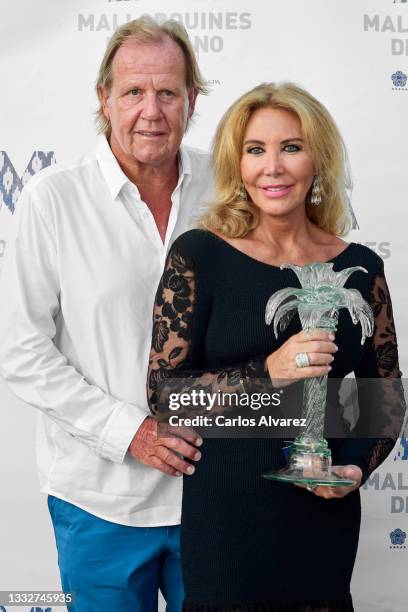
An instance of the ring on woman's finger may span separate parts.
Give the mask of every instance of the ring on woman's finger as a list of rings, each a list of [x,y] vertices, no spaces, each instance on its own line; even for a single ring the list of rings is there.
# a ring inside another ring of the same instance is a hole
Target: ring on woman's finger
[[[314,491],[315,486],[307,485],[306,487],[307,491],[312,492]]]
[[[310,365],[310,361],[309,356],[307,352],[303,352],[301,353],[297,353],[295,357],[295,361],[297,369],[298,368],[309,367]]]

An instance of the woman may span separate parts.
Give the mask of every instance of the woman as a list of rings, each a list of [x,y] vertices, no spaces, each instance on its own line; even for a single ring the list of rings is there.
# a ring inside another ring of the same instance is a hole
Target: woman
[[[148,383],[151,407],[155,413],[171,377],[187,376],[186,390],[198,387],[234,391],[260,384],[272,390],[274,383],[328,374],[339,379],[354,371],[357,377],[399,377],[397,350],[390,300],[380,257],[362,245],[345,243],[340,237],[348,228],[346,155],[339,132],[327,110],[307,92],[292,84],[262,84],[241,97],[224,115],[217,130],[213,152],[216,188],[215,203],[202,220],[202,228],[185,233],[174,243],[156,296],[153,339]],[[350,583],[359,534],[360,512],[359,486],[390,452],[398,435],[396,424],[386,439],[354,440],[330,440],[336,471],[357,481],[354,487],[318,487],[309,492],[303,488],[265,480],[260,474],[285,465],[282,439],[206,439],[193,477],[185,478],[182,515],[182,561],[186,593],[185,610],[190,612],[353,611]],[[306,336],[296,319],[277,340],[265,322],[265,307],[271,293],[298,283],[291,271],[279,268],[282,263],[302,264],[331,261],[335,270],[362,265],[369,273],[356,272],[346,285],[358,289],[375,310],[375,330],[373,338],[360,345],[360,331],[347,316],[340,316],[337,337],[318,330]],[[307,353],[310,366],[299,368],[295,362],[298,353]],[[186,471],[182,458],[174,463],[174,471]],[[360,414],[371,408],[366,396]],[[289,385],[283,392],[289,394],[298,385]],[[381,349],[387,343],[387,360]],[[395,391],[395,404],[402,402]]]

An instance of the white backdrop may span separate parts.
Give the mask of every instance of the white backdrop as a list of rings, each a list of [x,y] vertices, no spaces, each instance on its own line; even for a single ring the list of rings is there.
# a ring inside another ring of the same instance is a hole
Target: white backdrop
[[[203,73],[213,86],[211,96],[199,100],[195,123],[185,139],[188,144],[208,149],[217,122],[229,103],[246,90],[262,81],[291,79],[306,87],[330,109],[341,130],[349,151],[355,186],[352,203],[359,227],[352,231],[349,240],[366,243],[383,257],[393,299],[403,372],[408,369],[407,287],[406,272],[408,212],[406,190],[406,162],[408,87],[408,2],[401,0],[214,0],[75,0],[66,3],[53,0],[3,0],[0,27],[0,70],[2,89],[0,119],[0,270],[21,187],[30,175],[54,160],[63,162],[92,146],[95,136],[93,118],[96,102],[93,86],[107,39],[117,26],[144,13],[183,21],[192,37]],[[34,453],[35,411],[15,400],[0,380],[0,590],[59,589],[55,550],[44,498],[38,492]],[[401,451],[390,458],[363,492],[362,534],[352,585],[356,612],[405,612],[407,604],[408,539],[403,546],[393,546],[389,534],[398,527],[408,534],[408,462]]]

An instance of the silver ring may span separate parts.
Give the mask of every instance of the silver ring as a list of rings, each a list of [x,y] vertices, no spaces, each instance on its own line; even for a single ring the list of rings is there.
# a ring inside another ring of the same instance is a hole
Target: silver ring
[[[304,353],[297,353],[295,359],[297,369],[298,368],[308,367],[310,366],[310,362],[309,357],[307,352],[302,352]]]
[[[313,492],[313,491],[315,487],[313,486],[307,485],[306,487],[307,491],[312,492]]]

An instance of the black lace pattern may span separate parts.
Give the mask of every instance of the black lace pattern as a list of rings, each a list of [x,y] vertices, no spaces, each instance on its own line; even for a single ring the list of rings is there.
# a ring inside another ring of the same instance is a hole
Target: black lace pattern
[[[398,348],[391,299],[384,273],[382,271],[373,276],[370,287],[368,300],[373,311],[375,319],[375,327],[373,337],[367,340],[366,349],[360,368],[356,371],[356,375],[359,392],[359,399],[360,409],[368,415],[368,411],[377,411],[383,420],[382,430],[386,436],[365,441],[367,448],[364,456],[360,457],[360,465],[363,471],[363,482],[365,482],[372,472],[388,457],[400,435],[406,409],[398,359]],[[345,441],[345,456],[347,460],[347,449],[352,447],[353,442]],[[355,459],[351,450],[350,464]]]
[[[196,283],[192,259],[173,248],[169,254],[164,272],[157,291],[153,315],[153,326],[152,345],[150,354],[147,391],[149,404],[152,414],[167,413],[169,393],[190,392],[195,389],[210,393],[222,392],[235,393],[246,392],[250,386],[252,391],[258,388],[262,379],[266,379],[271,387],[265,364],[265,355],[257,356],[239,365],[206,371],[190,370],[186,368],[192,340],[193,314],[196,296]],[[224,412],[233,409],[233,406],[214,406],[213,413]]]
[[[378,375],[382,377],[389,377],[396,378],[401,377],[398,362],[398,351],[391,299],[385,277],[383,271],[373,277],[370,293],[370,301],[376,322],[373,344],[376,355],[378,367]]]

